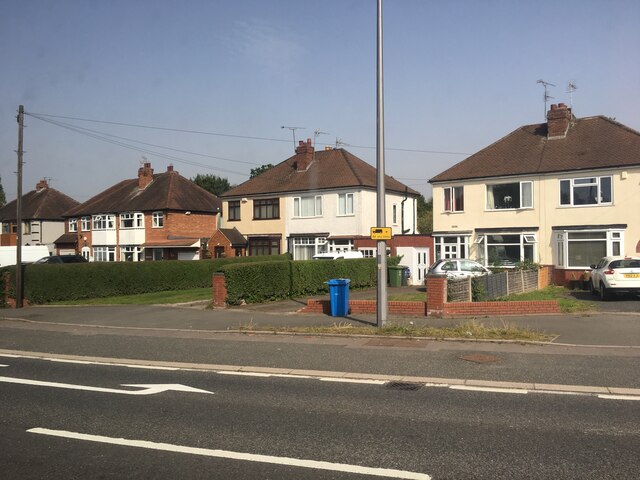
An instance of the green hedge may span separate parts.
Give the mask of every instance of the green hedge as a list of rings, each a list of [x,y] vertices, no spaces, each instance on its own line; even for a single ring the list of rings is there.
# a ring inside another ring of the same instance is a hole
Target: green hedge
[[[210,287],[212,283],[212,274],[221,270],[226,265],[266,262],[287,264],[290,257],[286,254],[277,256],[234,257],[209,260],[189,261],[135,262],[96,262],[81,264],[35,264],[27,265],[24,270],[24,296],[33,304],[40,304],[49,302],[145,293]],[[5,268],[10,272],[12,280],[11,293],[15,293],[15,266]]]
[[[227,303],[234,305],[240,304],[243,300],[247,303],[258,303],[290,297],[291,283],[291,262],[261,262],[263,263],[228,265],[221,269],[225,274],[225,282],[227,290]]]
[[[316,294],[328,291],[327,281],[334,278],[347,278],[351,280],[349,288],[363,288],[376,286],[376,264],[374,259],[350,259],[348,260],[320,260],[280,262],[267,262],[251,265],[232,265],[226,266],[221,269],[225,274],[225,280],[227,291],[227,302],[232,305],[237,305],[243,301],[247,303],[257,303],[285,298]]]

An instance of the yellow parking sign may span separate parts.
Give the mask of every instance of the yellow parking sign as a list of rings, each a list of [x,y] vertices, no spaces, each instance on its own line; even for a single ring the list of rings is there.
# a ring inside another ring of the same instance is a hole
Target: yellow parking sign
[[[370,239],[375,240],[391,240],[392,236],[392,229],[389,227],[371,227]]]

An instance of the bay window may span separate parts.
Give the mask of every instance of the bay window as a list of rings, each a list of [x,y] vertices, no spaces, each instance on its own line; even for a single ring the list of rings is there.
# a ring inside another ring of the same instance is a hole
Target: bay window
[[[92,218],[93,230],[111,230],[115,228],[115,215],[109,214],[103,215],[94,215]]]
[[[101,246],[94,246],[93,249],[94,257],[94,261],[99,262],[109,262],[115,261],[115,247]]]
[[[623,239],[623,231],[620,229],[603,229],[577,230],[573,230],[557,230],[555,235],[556,237],[556,265],[561,267],[570,268],[589,268],[589,266],[596,263],[604,256],[620,256],[624,250]]]
[[[436,260],[451,258],[468,258],[468,240],[471,235],[438,235],[434,234]]]
[[[120,229],[144,228],[143,218],[144,220],[143,214],[139,212],[133,213],[120,213]]]
[[[536,256],[535,247],[537,240],[535,233],[510,233],[494,232],[479,235],[474,243],[478,246],[478,261],[482,263],[486,266],[494,266],[511,267],[522,261],[535,261]]]

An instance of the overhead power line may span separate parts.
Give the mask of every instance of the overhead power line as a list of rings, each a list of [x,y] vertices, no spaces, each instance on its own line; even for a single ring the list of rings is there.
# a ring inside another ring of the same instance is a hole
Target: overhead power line
[[[173,128],[122,122],[100,120],[77,117],[30,112],[25,114],[44,120],[42,117],[56,118],[79,121],[129,127],[155,130],[194,134],[253,140],[268,141],[284,143],[288,143],[289,140],[277,138],[232,134],[194,130]],[[443,151],[405,148],[385,147],[385,150],[415,153],[444,154],[442,155],[470,155],[470,153],[463,152]],[[375,146],[371,146],[353,145],[348,145],[353,148],[370,149],[375,149]],[[319,145],[328,146],[332,146],[334,143],[319,143]]]

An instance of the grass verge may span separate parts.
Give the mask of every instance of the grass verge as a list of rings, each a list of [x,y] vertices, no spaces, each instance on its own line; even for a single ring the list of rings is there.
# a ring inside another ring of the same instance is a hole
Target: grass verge
[[[557,300],[560,310],[564,313],[571,313],[595,310],[596,307],[594,303],[586,300],[579,300],[573,297],[568,290],[563,287],[551,285],[543,289],[521,294],[516,294],[501,298],[500,301],[520,301],[543,300]]]
[[[72,300],[56,302],[52,302],[51,305],[143,305],[183,303],[206,300],[211,300],[211,288],[171,291],[155,292],[143,294],[122,296],[88,299]]]
[[[357,326],[347,323],[334,324],[330,326],[288,327],[274,327],[249,325],[240,327],[240,330],[246,332],[261,331],[310,334],[333,334],[356,335],[426,337],[439,339],[450,338],[505,340],[536,341],[549,341],[556,336],[531,330],[519,328],[513,324],[504,323],[500,326],[486,326],[480,322],[474,321],[469,321],[450,327],[438,327],[392,324],[382,328],[363,326]]]

